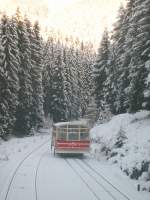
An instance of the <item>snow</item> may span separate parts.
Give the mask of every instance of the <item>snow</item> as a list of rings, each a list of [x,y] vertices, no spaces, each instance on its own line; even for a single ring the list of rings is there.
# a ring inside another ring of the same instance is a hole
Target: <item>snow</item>
[[[62,122],[56,123],[55,122],[55,126],[59,126],[58,127],[60,126],[67,125],[87,125],[87,123],[88,123],[86,119],[82,119],[78,121]]]
[[[59,200],[59,199],[66,200],[70,200],[82,199],[89,200],[93,199],[93,195],[89,192],[87,187],[81,181],[68,165],[66,163],[64,159],[58,157],[58,158],[51,157],[51,158],[47,155],[44,159],[40,168],[44,170],[39,171],[39,188],[43,188],[39,191],[39,199],[50,200],[48,199]],[[51,180],[51,183],[49,183],[49,180]]]
[[[112,196],[117,200],[125,200],[125,198],[113,188],[116,188],[122,192],[130,198],[130,200],[149,200],[149,194],[145,193],[138,193],[132,181],[119,170],[117,166],[103,160],[99,162],[89,154],[85,155],[84,158],[67,156],[63,157],[58,155],[54,156],[50,149],[50,129],[42,129],[39,133],[29,137],[21,138],[12,138],[6,142],[0,140],[0,200],[26,200],[28,199],[32,200],[36,199],[41,200],[50,200],[48,199],[57,200],[77,200],[75,199],[84,200],[96,200],[100,199],[105,200],[113,200]],[[108,183],[97,174],[100,173],[112,184],[108,184]],[[92,170],[88,165],[95,169],[94,170]],[[6,191],[9,187],[9,192]],[[95,131],[95,138],[97,134]],[[93,171],[96,169],[97,173]],[[115,129],[115,126],[111,126]]]
[[[108,122],[100,125],[95,126],[91,131],[91,135],[93,143],[92,146],[92,155],[96,158],[101,161],[103,159],[108,159],[110,163],[116,165],[120,169],[125,172],[132,178],[134,168],[135,169],[141,170],[144,163],[149,163],[149,167],[150,165],[150,111],[143,111],[133,114],[128,114],[128,113],[115,116]],[[136,187],[139,183],[141,185],[141,189],[146,188],[149,190],[150,186],[150,181],[148,181],[150,175],[150,171],[148,172],[143,172],[142,176],[138,175],[137,180],[133,181]],[[117,138],[120,131],[125,133],[126,138],[122,147],[117,149],[116,144]]]
[[[145,194],[137,192],[136,189],[135,185],[134,185],[132,180],[128,179],[128,177],[123,174],[119,169],[118,171],[118,167],[113,165],[113,164],[105,162],[106,161],[102,161],[98,163],[97,163],[95,159],[91,160],[91,159],[87,161],[93,168],[93,165],[95,169],[102,174],[104,178],[105,178],[112,183],[113,186],[117,188],[129,198],[133,200],[149,200],[149,195],[150,194],[146,193]],[[120,199],[122,199],[121,196]],[[107,187],[108,189],[108,186]]]
[[[2,142],[4,141],[0,140],[0,199],[2,200],[5,193],[5,186],[7,187],[10,181],[12,175],[16,168],[23,159],[31,152],[36,148],[45,142],[45,141],[50,140],[49,130],[44,130],[46,131],[41,134],[43,135],[38,134],[38,133],[31,137],[19,138],[13,138],[10,140],[6,142]]]

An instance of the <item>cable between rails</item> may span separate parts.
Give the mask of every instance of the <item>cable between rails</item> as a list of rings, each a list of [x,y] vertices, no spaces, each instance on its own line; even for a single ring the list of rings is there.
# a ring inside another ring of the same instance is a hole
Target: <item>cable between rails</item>
[[[117,200],[117,199],[110,191],[106,189],[104,185],[97,180],[85,167],[81,165],[81,162],[80,164],[78,160],[75,160],[76,162],[80,167],[81,168],[95,181],[99,186],[103,188],[105,192],[109,194],[113,200]]]
[[[73,167],[66,158],[65,160],[67,163],[72,169],[76,174],[82,181],[87,187],[95,197],[97,200],[102,200],[94,191],[83,178],[78,172],[74,167],[73,169]]]
[[[84,160],[82,162],[87,166],[93,171],[106,182],[110,185],[117,191],[125,198],[128,200],[131,200],[131,198],[130,198],[125,194],[122,192],[109,181],[101,174],[97,171],[89,164]]]

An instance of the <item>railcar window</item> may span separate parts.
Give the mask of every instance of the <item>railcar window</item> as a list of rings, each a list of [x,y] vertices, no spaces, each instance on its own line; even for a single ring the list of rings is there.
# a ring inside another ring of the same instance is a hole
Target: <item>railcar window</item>
[[[68,137],[69,140],[79,140],[79,134],[75,132],[69,132]]]
[[[67,138],[66,130],[65,132],[64,129],[60,129],[62,128],[58,129],[58,133],[57,138],[58,139],[66,140]]]
[[[80,132],[80,140],[90,139],[89,138],[89,133],[85,132]]]
[[[78,128],[74,127],[72,127],[68,129],[68,139],[71,140],[79,140],[79,132]]]

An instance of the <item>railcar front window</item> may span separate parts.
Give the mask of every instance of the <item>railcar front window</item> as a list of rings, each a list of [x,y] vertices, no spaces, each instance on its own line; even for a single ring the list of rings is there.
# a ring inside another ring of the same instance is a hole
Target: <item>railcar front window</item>
[[[67,138],[67,135],[65,131],[63,129],[59,129],[58,132],[58,134],[57,139],[64,140],[68,139]]]
[[[86,132],[81,132],[80,135],[80,140],[84,140],[89,139],[89,134]]]
[[[69,133],[68,138],[70,140],[78,140],[78,134],[74,133]]]
[[[77,128],[72,128],[68,130],[68,139],[71,140],[79,140],[79,132]]]

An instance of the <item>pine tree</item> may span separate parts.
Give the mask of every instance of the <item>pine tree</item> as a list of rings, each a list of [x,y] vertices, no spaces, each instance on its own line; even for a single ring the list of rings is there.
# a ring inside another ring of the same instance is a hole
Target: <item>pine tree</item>
[[[1,64],[1,72],[2,72],[1,76],[2,86],[3,84],[1,91],[1,103],[2,101],[1,108],[2,108],[1,119],[3,118],[2,123],[3,123],[2,128],[2,134],[8,134],[13,132],[14,124],[16,119],[15,116],[16,110],[18,103],[18,96],[19,84],[18,73],[20,61],[19,59],[18,42],[18,37],[16,27],[14,21],[9,19],[9,18],[4,14],[1,19],[1,35],[2,45],[4,56],[4,58],[2,55]]]
[[[123,6],[121,6],[118,12],[118,18],[116,24],[115,22],[112,38],[112,42],[115,59],[114,63],[115,73],[116,77],[113,83],[114,84],[115,92],[115,102],[114,100],[115,113],[122,113],[126,112],[126,108],[127,109],[125,105],[126,98],[125,89],[127,87],[126,84],[127,75],[126,65],[124,64],[124,60],[125,48],[124,48],[127,31],[127,27],[126,12]]]
[[[32,88],[31,73],[30,75],[32,65],[31,64],[31,54],[30,43],[26,26],[24,22],[20,17],[19,14],[20,16],[19,10],[17,10],[16,17],[17,26],[18,38],[18,45],[20,56],[20,60],[19,79],[20,86],[19,95],[19,103],[16,114],[16,118],[17,118],[15,126],[16,131],[20,133],[21,134],[29,134],[32,127],[31,118],[32,97]]]
[[[149,4],[145,3],[148,1],[135,0],[135,6],[133,12],[133,17],[132,15],[131,23],[135,30],[135,37],[133,41],[132,46],[133,51],[131,60],[129,65],[130,71],[130,83],[128,92],[129,94],[129,111],[131,112],[135,112],[142,108],[142,104],[144,103],[144,97],[145,79],[147,75],[147,71],[145,67],[145,63],[148,59],[148,54],[149,53],[144,50],[149,46],[146,44],[148,40],[149,42],[150,37],[150,33],[149,29],[146,29],[147,21],[145,25],[143,23],[145,19],[149,14]]]
[[[85,114],[85,113],[88,108],[88,106],[91,100],[91,95],[93,95],[93,83],[94,81],[92,77],[92,69],[93,63],[95,60],[94,53],[93,55],[93,50],[90,43],[85,43],[84,46],[83,51],[79,53],[81,54],[80,59],[81,67],[82,71],[81,75],[82,74],[81,78],[83,83],[82,90],[82,97],[83,97],[82,101],[84,105],[84,114],[82,111],[82,115]]]
[[[50,116],[52,115],[51,106],[51,90],[53,82],[52,81],[53,74],[53,70],[52,68],[54,56],[53,54],[53,50],[54,46],[53,39],[52,37],[49,37],[48,40],[45,45],[44,52],[44,60],[43,58],[44,62],[43,77],[43,84],[44,100],[44,112],[46,117]]]
[[[77,79],[77,95],[78,99],[77,97],[78,112],[78,116],[83,117],[85,113],[86,107],[86,102],[84,100],[84,95],[83,91],[84,85],[84,80],[85,80],[83,76],[84,76],[83,73],[84,73],[83,66],[84,68],[83,61],[83,52],[79,49],[80,50],[76,50],[76,63]]]
[[[38,23],[37,21],[34,25],[33,30],[29,37],[30,38],[31,50],[31,62],[32,66],[31,71],[32,83],[33,95],[33,99],[31,112],[32,120],[32,126],[38,128],[42,126],[43,126],[44,119],[43,102],[43,90],[42,81],[43,63],[43,44],[42,40],[40,36],[40,28]]]
[[[71,72],[70,67],[68,61],[69,56],[68,55],[69,48],[66,45],[63,49],[63,55],[64,71],[64,75],[65,79],[64,84],[64,88],[66,99],[67,105],[66,110],[66,114],[67,120],[70,120],[72,117],[72,103],[71,99],[72,95],[72,91],[71,82],[72,84],[71,76]]]
[[[145,88],[144,92],[145,102],[143,103],[143,107],[149,110],[150,110],[150,60],[148,60],[145,64],[145,66],[147,70],[148,74],[145,80],[146,87]]]
[[[73,42],[69,40],[69,46],[66,39],[66,45],[61,44],[59,40],[58,41],[52,37],[48,41],[45,48],[44,59],[44,64],[45,68],[43,72],[44,99],[44,107],[45,113],[49,114],[53,117],[54,121],[71,120],[78,119],[82,114],[85,110],[89,101],[89,98],[91,89],[90,70],[91,62],[90,53],[84,47],[81,52],[81,50],[75,50]],[[81,46],[78,43],[79,48]],[[82,46],[83,47],[83,42]]]
[[[139,24],[141,32],[138,36],[138,37],[141,42],[140,44],[141,48],[141,58],[144,63],[145,72],[144,75],[144,101],[142,107],[146,108],[146,109],[150,110],[150,27],[149,23],[150,13],[150,0],[146,0],[143,2],[143,6],[141,9],[142,14],[143,14],[140,20],[139,19]]]
[[[77,60],[76,53],[73,47],[71,47],[70,50],[70,57],[68,54],[69,58],[69,62],[70,74],[70,81],[72,82],[70,82],[72,94],[71,97],[71,118],[74,119],[78,119],[79,115],[79,111],[78,94],[79,90],[78,85],[78,76],[77,67],[78,63],[77,65]]]
[[[105,93],[105,85],[107,77],[108,64],[109,52],[109,48],[110,44],[109,41],[108,34],[107,30],[105,30],[103,35],[99,50],[98,51],[97,59],[95,64],[94,66],[94,70],[93,74],[95,82],[95,97],[97,106],[100,110],[104,110],[106,105],[106,102],[104,97]]]
[[[62,55],[62,51],[61,46],[59,40],[56,47],[54,50],[54,57],[52,69],[53,73],[52,81],[53,83],[51,89],[51,110],[53,118],[54,121],[56,122],[61,121],[65,121],[66,119],[66,105],[67,107],[66,100],[67,102],[64,89],[64,79],[65,81],[64,72],[64,65]]]
[[[3,60],[5,59],[4,48],[3,49],[1,38],[0,39],[0,136],[3,137],[6,135],[7,131],[8,122],[9,118],[8,104],[8,103],[5,98],[5,94],[7,94],[7,74],[6,65],[3,65]],[[1,32],[0,34],[1,36]]]
[[[116,137],[116,141],[114,145],[115,145],[116,148],[120,148],[124,145],[126,140],[127,140],[126,132],[124,131],[122,127],[120,127],[120,129]]]
[[[122,79],[120,87],[123,89],[121,94],[123,94],[122,96],[124,100],[122,105],[125,112],[126,110],[126,113],[129,109],[129,97],[128,99],[129,93],[130,75],[130,67],[129,65],[131,61],[133,50],[132,48],[133,42],[135,38],[136,28],[134,24],[132,24],[132,18],[134,11],[135,4],[135,0],[128,0],[127,3],[125,11],[124,22],[124,30],[125,40],[123,45],[123,49],[125,50],[122,57],[122,64],[123,62],[122,68],[123,70],[121,76]]]
[[[105,93],[104,95],[107,107],[106,110],[107,110],[113,114],[117,114],[118,110],[117,110],[115,102],[116,102],[117,86],[117,79],[116,74],[117,76],[117,70],[115,62],[116,58],[116,55],[115,54],[113,45],[110,45],[110,52],[108,58],[108,65],[107,74],[107,78],[105,82]]]
[[[49,96],[50,80],[49,72],[50,68],[50,58],[49,60],[50,54],[49,49],[50,43],[49,45],[49,40],[45,43],[43,57],[44,63],[42,77],[43,93],[44,102],[43,107],[45,116],[47,117],[49,114],[49,108],[50,110],[49,106],[50,102]]]
[[[77,62],[77,66],[76,64],[78,73],[79,80],[78,78],[79,90],[79,96],[80,98],[79,97],[80,102],[81,116],[84,116],[87,108],[89,98],[88,97],[88,92],[90,92],[89,83],[87,82],[88,70],[88,65],[86,51],[85,45],[82,40],[81,44],[80,49],[77,55],[78,55]]]

